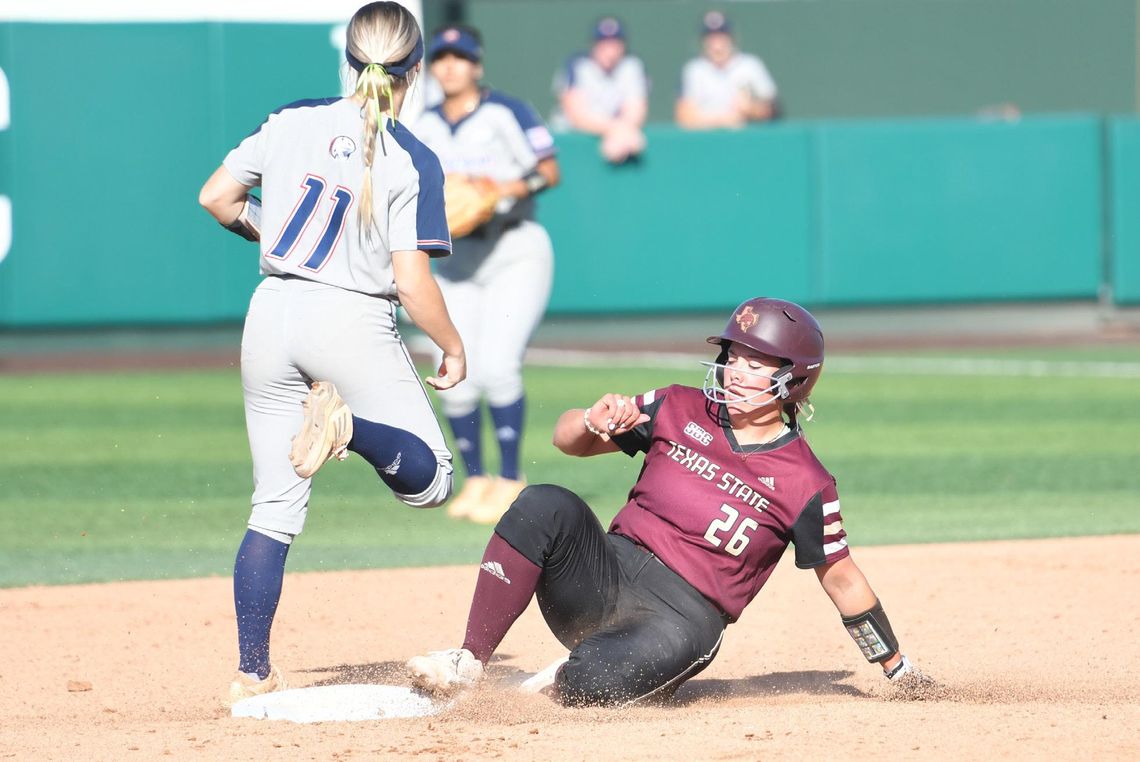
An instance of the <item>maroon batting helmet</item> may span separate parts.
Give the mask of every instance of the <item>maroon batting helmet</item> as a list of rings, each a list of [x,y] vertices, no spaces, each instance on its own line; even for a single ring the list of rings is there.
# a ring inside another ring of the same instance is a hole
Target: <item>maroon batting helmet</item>
[[[729,342],[737,343],[768,355],[784,360],[785,364],[773,377],[775,389],[785,404],[793,404],[807,399],[822,370],[824,355],[824,339],[818,322],[806,309],[792,302],[773,298],[758,297],[748,300],[737,307],[720,335],[708,337],[707,342],[721,346],[721,353],[716,363],[722,365],[727,358]],[[722,382],[719,371],[717,381]]]

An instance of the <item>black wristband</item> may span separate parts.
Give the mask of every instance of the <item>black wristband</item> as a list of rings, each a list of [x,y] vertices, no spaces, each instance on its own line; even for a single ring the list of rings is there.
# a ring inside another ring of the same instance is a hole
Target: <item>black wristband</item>
[[[546,177],[536,169],[534,169],[522,178],[527,188],[529,194],[533,196],[541,192],[549,187],[549,183]]]
[[[256,196],[248,195],[241,211],[232,223],[221,225],[227,230],[251,242],[256,242],[260,240],[260,228],[261,202]]]
[[[878,663],[887,660],[897,653],[899,644],[880,602],[876,600],[875,606],[863,613],[850,617],[842,617],[843,624],[867,660],[872,663]]]

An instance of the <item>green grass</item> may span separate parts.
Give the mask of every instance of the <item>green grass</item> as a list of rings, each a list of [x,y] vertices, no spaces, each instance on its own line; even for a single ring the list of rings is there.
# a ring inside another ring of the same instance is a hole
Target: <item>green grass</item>
[[[838,372],[824,378],[815,396],[818,417],[807,428],[816,452],[838,478],[847,528],[854,545],[1140,532],[1140,384],[1139,379],[903,376]],[[199,372],[0,376],[0,394],[5,401],[0,430],[6,453],[0,464],[0,586],[228,574],[247,519],[251,473],[236,371]],[[478,558],[490,529],[447,519],[442,510],[416,511],[394,501],[359,457],[331,466],[318,477],[306,529],[290,556],[290,571],[472,562]],[[606,521],[620,507],[641,463],[621,455],[582,460],[560,455],[549,444],[551,425],[562,410],[589,402],[605,391],[639,392],[676,381],[700,384],[701,370],[529,368],[529,428],[524,444],[525,470],[530,480],[560,483],[580,493]],[[1137,361],[1135,351],[1018,352],[1017,359]]]

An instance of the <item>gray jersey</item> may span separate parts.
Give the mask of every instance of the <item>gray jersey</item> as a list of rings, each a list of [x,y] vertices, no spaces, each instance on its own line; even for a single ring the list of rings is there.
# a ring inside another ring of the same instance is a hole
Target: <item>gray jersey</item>
[[[572,88],[579,93],[590,111],[600,116],[608,118],[616,117],[625,103],[632,100],[648,98],[649,82],[643,62],[635,56],[627,55],[611,70],[606,72],[590,55],[580,54],[569,59],[563,68],[555,74],[554,89],[556,96]]]
[[[717,114],[731,111],[736,96],[742,91],[750,93],[753,97],[764,100],[773,100],[777,94],[776,85],[762,61],[754,55],[736,52],[724,67],[718,67],[703,56],[689,61],[683,68],[680,97],[690,101],[703,112]]]
[[[228,154],[223,165],[240,184],[262,187],[261,272],[267,275],[290,275],[366,294],[392,298],[396,293],[390,252],[423,249],[433,256],[447,256],[452,248],[444,212],[442,171],[438,159],[402,125],[390,122],[378,132],[372,171],[373,232],[369,237],[362,236],[357,209],[365,168],[362,158],[363,117],[360,104],[350,99],[332,98],[294,102],[272,113],[263,124]]]
[[[538,162],[555,154],[554,140],[545,124],[532,107],[522,101],[491,90],[484,90],[476,108],[454,124],[447,121],[440,105],[426,111],[416,122],[416,134],[439,158],[445,172],[492,177],[498,181],[518,180],[533,170]],[[534,219],[534,200],[530,196],[521,200],[505,198],[499,202],[498,213],[509,219]]]

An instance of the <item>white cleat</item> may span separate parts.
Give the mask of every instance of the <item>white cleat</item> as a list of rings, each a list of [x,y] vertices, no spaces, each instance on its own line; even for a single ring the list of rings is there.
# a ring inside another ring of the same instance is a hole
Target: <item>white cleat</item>
[[[477,660],[469,650],[463,648],[431,652],[426,655],[414,657],[405,664],[414,686],[423,691],[436,695],[448,695],[473,685],[483,678],[484,670],[483,664]]]
[[[545,668],[523,682],[518,686],[521,692],[534,694],[541,693],[549,695],[553,692],[558,670],[568,661],[568,657],[560,657]]]
[[[329,460],[334,457],[343,461],[347,456],[347,446],[353,435],[352,412],[339,395],[335,386],[328,382],[315,382],[303,402],[304,420],[300,431],[293,438],[289,458],[297,475],[303,478],[310,478]]]

